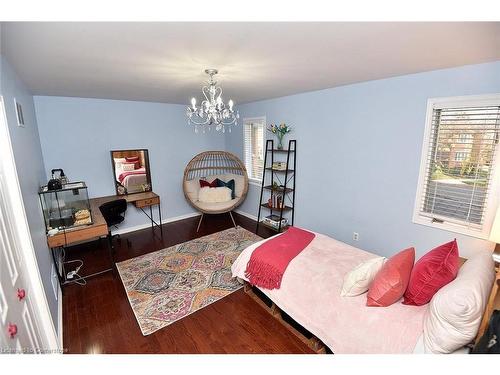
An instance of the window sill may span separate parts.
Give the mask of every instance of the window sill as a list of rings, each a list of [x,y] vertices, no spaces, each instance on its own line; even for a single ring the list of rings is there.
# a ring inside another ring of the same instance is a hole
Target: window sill
[[[469,229],[461,225],[448,222],[439,223],[433,222],[430,218],[419,216],[413,218],[412,222],[416,224],[424,225],[430,227],[455,233],[479,239],[488,240],[487,232],[484,228],[481,232],[480,230]]]
[[[263,186],[262,185],[262,180],[253,179],[249,178],[249,184],[252,185],[259,187]]]

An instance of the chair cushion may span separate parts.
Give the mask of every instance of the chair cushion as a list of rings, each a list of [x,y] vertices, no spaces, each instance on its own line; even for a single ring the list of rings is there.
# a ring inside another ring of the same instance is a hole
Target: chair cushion
[[[228,174],[214,175],[206,176],[205,179],[206,181],[211,182],[218,178],[221,180],[226,181],[233,179],[235,180],[235,198],[242,197],[245,189],[245,180],[244,176],[230,173]],[[197,204],[198,198],[198,194],[200,187],[200,183],[198,178],[193,179],[184,181],[184,190],[186,195],[193,203]]]
[[[404,304],[420,306],[428,303],[436,292],[441,288],[456,278],[459,268],[459,256],[457,242],[454,240],[437,247],[430,251],[417,261],[412,271],[408,287],[404,296]]]
[[[201,210],[209,212],[214,212],[219,211],[223,212],[227,210],[233,206],[233,205],[239,201],[239,199],[238,198],[225,202],[212,203],[196,201],[194,202],[197,207]]]
[[[402,251],[388,259],[373,281],[368,292],[367,299],[367,306],[387,307],[396,302],[403,296],[407,288],[414,262],[415,256],[415,249],[412,247]]]

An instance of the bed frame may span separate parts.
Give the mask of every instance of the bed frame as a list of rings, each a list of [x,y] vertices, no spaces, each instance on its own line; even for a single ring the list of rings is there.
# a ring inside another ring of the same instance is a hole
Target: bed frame
[[[270,299],[263,293],[245,281],[244,284],[244,291],[272,316],[290,331],[295,336],[317,354],[333,354],[325,344],[306,329],[296,322],[283,311]]]
[[[319,339],[295,321],[287,314],[283,311],[268,297],[257,288],[245,281],[244,284],[244,291],[262,307],[284,326],[294,335],[317,354],[333,354],[329,348]],[[480,325],[477,336],[474,340],[473,344],[477,343],[484,333],[488,325],[491,316],[494,310],[496,297],[498,292],[500,280],[500,269],[497,265],[496,269],[496,275]],[[465,263],[466,258],[460,258],[461,266]]]

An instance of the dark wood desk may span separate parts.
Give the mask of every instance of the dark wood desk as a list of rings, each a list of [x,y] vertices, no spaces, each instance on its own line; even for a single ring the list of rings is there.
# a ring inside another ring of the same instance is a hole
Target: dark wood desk
[[[99,208],[104,203],[118,199],[125,199],[129,203],[140,209],[151,221],[151,226],[153,231],[155,226],[159,229],[163,238],[163,233],[161,225],[161,208],[159,195],[153,192],[146,192],[120,196],[116,195],[93,198],[89,199],[92,218],[92,224],[77,227],[59,231],[57,234],[51,236],[47,235],[47,242],[52,254],[61,285],[67,283],[65,276],[60,274],[55,255],[54,249],[73,245],[77,243],[103,237],[109,235],[109,230],[106,222]],[[114,270],[114,258],[110,247],[111,268],[97,273],[98,274]],[[154,220],[152,207],[157,204],[159,221],[158,223]],[[149,206],[149,214],[143,209]],[[97,274],[93,274],[81,278],[88,278]]]

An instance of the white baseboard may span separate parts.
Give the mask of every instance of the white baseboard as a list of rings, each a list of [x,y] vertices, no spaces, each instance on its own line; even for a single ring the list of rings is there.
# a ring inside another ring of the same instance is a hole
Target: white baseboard
[[[151,226],[151,222],[146,223],[130,227],[117,229],[118,230],[113,230],[113,234],[123,234],[143,229],[150,228]],[[194,212],[188,214],[172,217],[162,220],[161,224],[164,224],[189,218],[198,216],[202,215],[198,212]]]
[[[240,210],[234,210],[234,212],[246,217],[255,221],[257,221],[257,217],[255,216]]]

